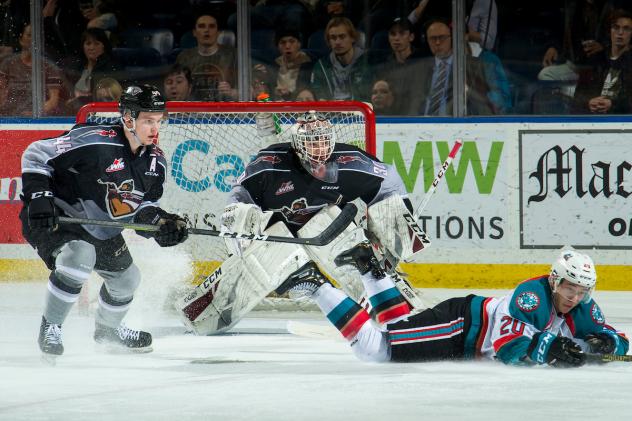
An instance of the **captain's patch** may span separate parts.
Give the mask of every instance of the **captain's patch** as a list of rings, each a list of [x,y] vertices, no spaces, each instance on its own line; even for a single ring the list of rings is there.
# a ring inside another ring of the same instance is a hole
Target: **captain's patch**
[[[540,304],[540,300],[537,294],[531,291],[527,291],[518,295],[516,299],[516,303],[519,309],[525,312],[531,312],[537,309]]]
[[[593,303],[593,305],[591,309],[591,316],[594,322],[601,325],[605,323],[605,318],[599,306],[595,303]]]

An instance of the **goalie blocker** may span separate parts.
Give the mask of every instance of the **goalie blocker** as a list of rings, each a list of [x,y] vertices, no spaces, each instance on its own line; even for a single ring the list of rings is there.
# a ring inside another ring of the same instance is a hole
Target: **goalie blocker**
[[[409,283],[395,272],[395,268],[400,260],[408,260],[430,245],[430,241],[414,221],[399,195],[392,195],[368,208],[368,220],[366,205],[358,199],[353,202],[360,210],[356,217],[356,224],[351,224],[326,247],[306,246],[254,242],[246,247],[231,247],[234,254],[230,257],[198,286],[176,301],[175,305],[185,325],[199,335],[210,335],[227,331],[249,312],[267,295],[278,287],[293,273],[310,261],[316,262],[323,273],[339,285],[351,296],[359,300],[364,293],[359,271],[350,266],[336,266],[333,259],[366,239],[367,225],[370,230],[376,253],[381,259],[381,265],[392,274],[396,285],[414,309],[420,311],[427,306]],[[323,209],[298,231],[298,237],[312,237],[326,229],[341,212],[337,206],[330,206]],[[265,234],[292,236],[284,223],[276,223],[266,230]],[[254,228],[252,209],[248,209],[243,214],[248,216],[250,229]],[[243,213],[231,210],[232,215]]]

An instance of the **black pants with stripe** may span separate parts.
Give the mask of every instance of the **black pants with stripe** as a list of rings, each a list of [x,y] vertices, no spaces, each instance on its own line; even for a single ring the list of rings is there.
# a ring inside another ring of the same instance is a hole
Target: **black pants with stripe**
[[[464,359],[464,339],[471,324],[470,306],[474,295],[469,295],[465,297],[452,298],[444,301],[433,307],[402,321],[387,325],[391,350],[391,361],[398,362],[409,362],[454,359]]]

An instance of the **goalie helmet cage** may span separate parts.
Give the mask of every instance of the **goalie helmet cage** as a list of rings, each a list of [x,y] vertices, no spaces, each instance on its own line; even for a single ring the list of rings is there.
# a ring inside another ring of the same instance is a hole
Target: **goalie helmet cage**
[[[168,169],[165,191],[160,203],[165,210],[187,216],[192,227],[216,229],[231,186],[260,149],[273,143],[291,142],[291,128],[303,113],[314,110],[327,116],[333,123],[337,142],[354,144],[375,156],[376,151],[375,130],[375,117],[370,105],[355,101],[318,101],[308,102],[167,102],[168,122],[160,129],[159,144],[168,162]],[[190,254],[195,266],[193,272],[198,279],[210,274],[227,256],[223,240],[205,238],[201,236],[191,236],[182,246]],[[117,103],[90,103],[81,108],[77,115],[77,123],[119,124],[120,118]],[[267,135],[261,135],[261,128],[268,130]],[[270,133],[270,128],[276,128],[278,134]]]

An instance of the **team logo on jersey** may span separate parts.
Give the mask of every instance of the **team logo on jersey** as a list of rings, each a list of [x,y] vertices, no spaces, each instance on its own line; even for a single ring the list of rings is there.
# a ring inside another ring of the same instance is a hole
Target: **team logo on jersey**
[[[111,138],[116,136],[117,134],[115,130],[111,129],[107,130],[103,130],[97,131],[97,134],[104,137],[109,137]]]
[[[601,325],[605,323],[605,318],[600,308],[597,304],[593,302],[593,305],[591,309],[591,316],[594,322]]]
[[[527,291],[518,295],[516,299],[516,303],[519,309],[526,312],[531,312],[536,310],[539,306],[540,300],[537,294],[531,291]]]
[[[122,170],[126,167],[125,166],[123,158],[117,158],[119,159],[115,159],[113,163],[108,167],[104,170],[108,173],[110,173]]]
[[[280,208],[270,210],[281,213],[285,219],[290,224],[302,226],[310,220],[312,216],[325,206],[325,204],[312,206],[308,205],[307,199],[303,197],[294,200],[290,206],[284,206]]]
[[[114,182],[98,180],[96,181],[102,185],[106,185],[105,200],[106,208],[111,218],[115,219],[129,216],[135,212],[143,201],[144,193],[135,189],[133,179],[126,180],[118,185]]]
[[[336,157],[336,162],[340,164],[347,164],[351,162],[357,161],[365,163],[366,161],[359,156],[357,155],[344,155],[337,158]]]
[[[279,188],[275,193],[275,195],[282,195],[282,194],[290,192],[294,190],[294,186],[291,180],[286,182],[283,182]]]
[[[281,160],[278,156],[274,155],[263,155],[252,161],[252,165],[262,162],[266,162],[272,164],[280,163],[282,161]]]

